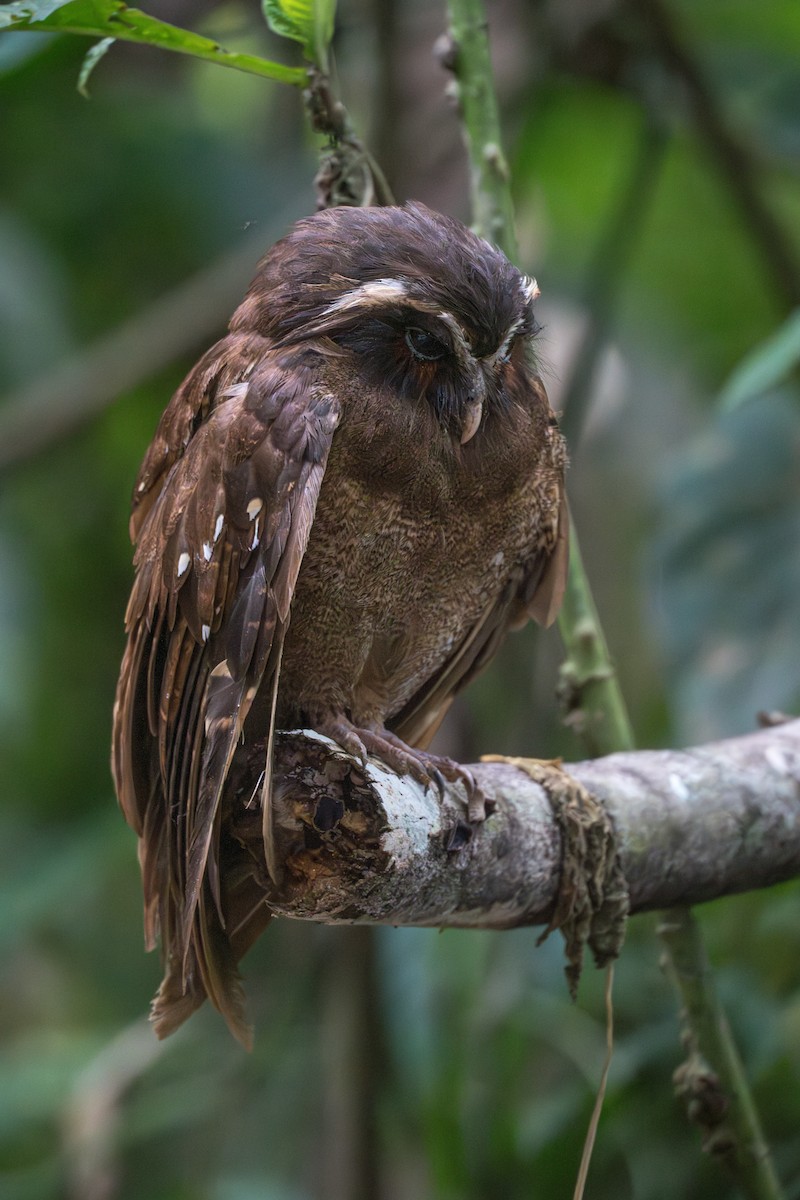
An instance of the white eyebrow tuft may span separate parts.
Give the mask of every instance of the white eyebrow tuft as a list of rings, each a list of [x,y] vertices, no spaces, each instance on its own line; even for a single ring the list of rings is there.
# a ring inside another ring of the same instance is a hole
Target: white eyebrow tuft
[[[510,346],[515,336],[524,323],[524,319],[521,317],[515,320],[508,329],[503,341],[495,352],[486,359],[491,363],[502,362],[507,359]]]
[[[407,288],[404,280],[393,278],[383,278],[364,283],[350,290],[329,305],[322,315],[326,316],[352,308],[357,307],[377,305],[387,302],[395,302],[407,296]]]
[[[458,358],[466,364],[472,357],[472,348],[460,323],[452,314],[445,310],[440,310],[435,313],[438,318],[450,331],[454,345],[454,349]]]
[[[535,278],[526,276],[522,276],[521,281],[521,290],[523,295],[528,303],[532,303],[540,296],[541,291]]]

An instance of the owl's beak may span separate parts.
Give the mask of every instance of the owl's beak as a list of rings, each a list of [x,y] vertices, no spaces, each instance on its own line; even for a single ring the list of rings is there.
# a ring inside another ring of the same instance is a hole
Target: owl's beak
[[[470,441],[476,433],[480,425],[483,409],[483,397],[477,397],[471,399],[468,403],[465,412],[460,441],[461,445],[464,445]]]
[[[481,422],[486,394],[486,381],[483,371],[479,366],[474,377],[470,396],[465,407],[460,440],[461,445],[468,443],[478,431]]]

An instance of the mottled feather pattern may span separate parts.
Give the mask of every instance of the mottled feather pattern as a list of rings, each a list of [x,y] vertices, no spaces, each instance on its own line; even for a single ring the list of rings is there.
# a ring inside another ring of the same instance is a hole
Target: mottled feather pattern
[[[353,754],[370,750],[424,780],[440,767],[470,789],[467,771],[423,752],[456,694],[487,665],[507,632],[530,617],[549,625],[558,609],[566,576],[568,523],[563,495],[564,448],[531,352],[536,288],[495,249],[452,220],[411,203],[403,208],[330,210],[301,221],[266,256],[225,337],[203,357],[171,400],[147,452],[134,491],[131,526],[136,574],[126,616],[128,639],[115,704],[113,768],[122,810],[139,836],[148,948],[160,937],[166,972],[152,1011],[159,1036],[171,1032],[208,996],[245,1045],[250,1038],[237,962],[270,917],[263,901],[263,875],[281,876],[271,836],[272,727],[310,726],[346,739]],[[232,801],[226,786],[239,749],[257,741],[266,745],[261,799],[267,863],[248,862],[234,852],[226,826]]]
[[[217,858],[220,796],[235,748],[273,646],[285,630],[292,591],[313,516],[319,485],[307,486],[310,474],[321,474],[339,412],[332,397],[320,393],[295,355],[271,353],[261,338],[229,338],[201,363],[175,398],[160,427],[166,432],[146,461],[137,488],[137,574],[126,616],[131,639],[120,682],[117,710],[126,717],[115,743],[115,770],[120,798],[129,821],[144,835],[141,789],[134,781],[134,760],[144,750],[144,729],[157,739],[161,818],[141,841],[149,943],[156,934],[156,909],[167,956],[167,979],[153,1010],[159,1030],[177,996],[201,998],[206,991],[228,1019],[237,1037],[248,1038],[234,964],[225,948]],[[138,684],[144,654],[148,654],[146,695]],[[206,416],[184,447],[185,431],[196,423],[192,413]],[[139,485],[150,480],[161,488],[154,500]],[[151,802],[144,814],[159,811]]]

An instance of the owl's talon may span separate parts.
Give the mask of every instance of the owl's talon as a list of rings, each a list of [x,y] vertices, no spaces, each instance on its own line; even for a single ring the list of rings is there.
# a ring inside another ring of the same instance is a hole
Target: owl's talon
[[[367,755],[372,754],[398,775],[409,775],[425,788],[436,787],[441,802],[446,798],[449,783],[460,783],[466,794],[466,821],[473,826],[482,823],[487,816],[485,798],[471,771],[450,759],[408,746],[395,734],[381,727],[356,727],[345,716],[320,722],[316,727],[318,731],[330,737],[366,766]]]
[[[447,784],[445,779],[441,772],[438,768],[434,767],[430,770],[430,779],[429,786],[433,784],[438,792],[440,801],[444,800],[446,793]]]
[[[317,730],[338,743],[345,752],[359,761],[362,767],[367,768],[368,751],[357,730],[348,722],[335,720],[322,724]]]

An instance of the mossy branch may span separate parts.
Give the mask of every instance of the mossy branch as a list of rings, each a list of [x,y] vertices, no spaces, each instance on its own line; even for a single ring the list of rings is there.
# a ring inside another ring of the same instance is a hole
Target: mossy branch
[[[552,806],[552,776],[579,783],[610,816],[633,913],[704,902],[800,876],[800,822],[796,819],[800,778],[800,720],[739,737],[688,749],[618,753],[543,771],[541,761],[489,758],[471,766],[489,802],[490,817],[462,837],[465,799],[459,785],[448,786],[443,797],[406,776],[398,777],[375,758],[362,765],[330,740],[311,731],[280,731],[276,741],[275,832],[286,874],[278,887],[264,873],[260,809],[250,802],[263,766],[265,745],[256,739],[235,765],[230,787],[224,840],[230,878],[238,878],[247,866],[258,875],[267,905],[292,918],[325,922],[498,929],[550,923],[563,886],[564,826]],[[696,956],[678,960],[682,975]]]

